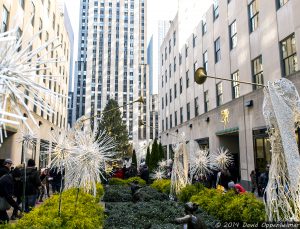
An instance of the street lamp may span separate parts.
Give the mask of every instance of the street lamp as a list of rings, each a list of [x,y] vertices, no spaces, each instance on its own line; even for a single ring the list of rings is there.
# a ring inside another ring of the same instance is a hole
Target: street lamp
[[[198,68],[194,74],[194,79],[197,84],[204,84],[204,83],[208,77],[209,78],[218,79],[226,81],[242,83],[243,84],[255,85],[256,86],[266,87],[265,85],[261,84],[255,83],[244,81],[235,80],[231,79],[227,79],[219,77],[212,76],[208,76],[206,72],[205,68],[201,67],[199,68]]]

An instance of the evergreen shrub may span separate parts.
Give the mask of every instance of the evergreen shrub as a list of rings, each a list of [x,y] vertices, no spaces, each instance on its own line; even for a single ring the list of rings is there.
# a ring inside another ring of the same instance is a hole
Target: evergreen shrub
[[[151,187],[157,190],[166,194],[169,194],[170,193],[171,181],[170,179],[158,179],[160,180],[155,180],[151,185]]]

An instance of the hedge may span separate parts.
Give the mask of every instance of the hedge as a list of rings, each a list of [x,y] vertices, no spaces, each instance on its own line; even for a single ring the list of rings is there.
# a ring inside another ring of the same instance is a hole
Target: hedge
[[[59,196],[60,195],[56,194],[52,195],[51,197],[45,200],[43,204],[34,208],[31,212],[26,214],[16,223],[7,225],[6,228],[11,228],[22,229],[26,228],[31,229],[50,229],[54,228],[71,229],[86,229],[103,228],[104,218],[104,209],[98,201],[102,193],[97,194],[98,198],[80,191],[76,209],[75,208],[75,203],[76,199],[77,189],[70,189],[62,193],[62,203],[61,218],[58,214]],[[100,191],[103,190],[102,185],[98,184],[96,189]]]
[[[171,181],[170,179],[158,179],[160,180],[155,180],[151,185],[151,187],[157,190],[166,194],[169,194],[170,193]]]
[[[144,180],[139,177],[131,177],[131,178],[124,180],[125,179],[115,178],[111,178],[109,181],[109,185],[126,185],[132,183],[134,181],[138,181],[139,185],[146,185],[146,184],[145,180]]]
[[[197,194],[191,197],[190,201],[197,203],[204,211],[222,221],[241,222],[253,223],[265,221],[265,211],[264,204],[259,200],[251,193],[246,193],[237,195],[234,191],[230,191],[225,194],[215,189],[209,189],[205,188]]]
[[[178,199],[182,202],[188,202],[192,196],[197,194],[205,188],[204,185],[198,182],[197,183],[188,185],[182,189],[181,190],[178,196]]]

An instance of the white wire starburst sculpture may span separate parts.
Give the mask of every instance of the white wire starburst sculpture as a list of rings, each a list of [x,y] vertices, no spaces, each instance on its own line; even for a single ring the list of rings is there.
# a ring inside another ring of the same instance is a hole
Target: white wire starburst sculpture
[[[7,137],[6,128],[7,124],[19,125],[21,121],[31,133],[33,132],[22,112],[25,111],[34,124],[38,127],[38,124],[30,110],[30,104],[41,110],[46,114],[51,115],[54,111],[44,97],[63,97],[63,95],[57,93],[47,88],[40,83],[39,84],[39,79],[54,81],[56,80],[54,78],[59,76],[39,74],[50,67],[50,64],[60,61],[62,61],[56,58],[47,59],[47,54],[57,48],[60,45],[55,45],[56,39],[50,40],[32,51],[32,46],[42,31],[39,32],[28,41],[24,41],[22,36],[18,38],[17,34],[17,30],[12,30],[4,33],[0,33],[0,140],[3,141],[3,136]],[[54,48],[47,48],[52,44]]]
[[[200,149],[190,154],[189,169],[191,179],[192,178],[195,176],[202,177],[204,176],[205,177],[211,173],[212,173],[211,168],[211,159],[208,150],[202,150]]]
[[[225,170],[229,168],[233,163],[233,157],[229,150],[222,147],[219,147],[216,152],[212,155],[212,162],[213,160],[212,166],[217,170]]]
[[[151,173],[151,178],[155,180],[158,180],[166,178],[166,171],[160,168],[158,168],[152,172],[154,173],[152,175]]]

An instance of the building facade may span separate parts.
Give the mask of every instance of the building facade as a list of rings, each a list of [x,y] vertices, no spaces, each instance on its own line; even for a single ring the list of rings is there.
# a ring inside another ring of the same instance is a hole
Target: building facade
[[[82,0],[80,10],[79,36],[78,59],[76,63],[75,77],[73,122],[82,116],[93,117],[92,122],[97,121],[100,117],[101,112],[106,105],[109,99],[115,99],[121,107],[123,121],[127,124],[129,138],[132,142],[134,148],[138,148],[141,142],[146,141],[149,137],[149,128],[145,128],[149,123],[149,83],[148,74],[146,36],[147,32],[146,27],[146,11],[147,7],[146,0],[128,0],[110,1]],[[132,103],[141,96],[146,100],[146,104]],[[138,126],[139,120],[145,122],[146,126]]]
[[[262,171],[271,160],[270,145],[266,131],[266,124],[262,114],[263,92],[262,87],[239,83],[238,81],[245,81],[263,84],[285,77],[292,80],[299,90],[299,80],[298,63],[300,48],[300,41],[299,16],[300,2],[296,0],[261,1],[257,0],[233,0],[229,1],[215,1],[198,24],[183,46],[178,46],[179,14],[174,19],[162,45],[160,51],[162,60],[159,84],[160,119],[161,131],[160,135],[162,143],[167,148],[168,158],[173,156],[171,145],[179,141],[177,135],[184,131],[187,141],[194,140],[198,142],[200,147],[208,148],[212,153],[220,147],[228,148],[234,155],[235,177],[246,185],[250,181],[250,172],[256,168]],[[216,79],[207,79],[203,85],[199,85],[194,82],[194,72],[199,67],[205,67],[207,75],[236,80],[236,82],[229,82]]]
[[[48,156],[41,152],[47,151],[51,142],[50,131],[57,129],[63,129],[67,127],[67,106],[68,86],[70,70],[70,57],[71,49],[69,35],[65,27],[64,20],[64,6],[61,1],[54,1],[46,0],[42,1],[8,0],[0,0],[0,9],[1,33],[16,28],[20,36],[23,35],[23,47],[27,46],[28,41],[42,29],[42,32],[34,41],[32,45],[32,51],[38,48],[48,41],[57,38],[56,44],[62,44],[53,51],[49,51],[55,46],[48,47],[41,55],[46,55],[45,59],[58,58],[62,58],[61,62],[52,64],[48,66],[43,66],[43,70],[37,70],[37,74],[60,76],[50,79],[43,79],[43,77],[37,78],[37,82],[50,89],[65,96],[65,98],[49,98],[45,95],[41,95],[54,111],[52,115],[48,115],[33,104],[28,104],[34,117],[39,125],[37,128],[29,119],[29,124],[34,130],[36,138],[34,146],[30,148],[26,155],[23,154],[22,139],[20,132],[20,126],[8,126],[8,137],[4,141],[0,148],[0,159],[11,158],[16,165],[22,162],[23,156],[35,159],[37,165],[44,166],[48,163]],[[24,116],[27,116],[24,110]]]

